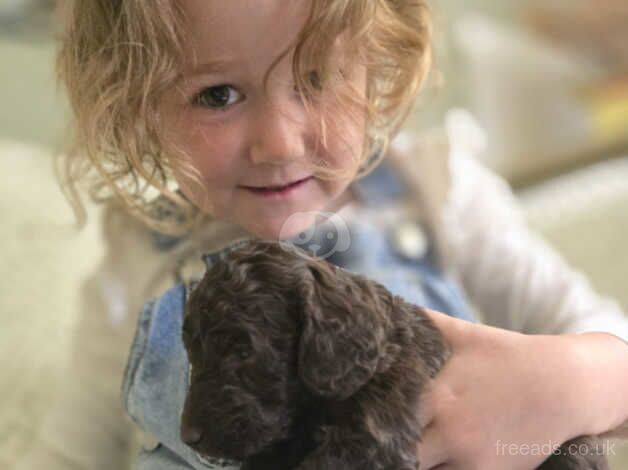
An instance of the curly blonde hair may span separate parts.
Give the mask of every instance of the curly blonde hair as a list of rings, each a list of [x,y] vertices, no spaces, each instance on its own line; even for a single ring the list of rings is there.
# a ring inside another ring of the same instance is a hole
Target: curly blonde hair
[[[61,17],[64,23],[57,60],[58,75],[68,94],[73,114],[73,133],[68,150],[60,157],[57,167],[60,180],[80,222],[84,223],[86,215],[80,196],[79,185],[86,185],[92,200],[119,202],[153,228],[166,233],[182,234],[210,217],[202,213],[176,190],[171,167],[176,152],[163,137],[160,120],[160,104],[165,93],[176,85],[186,67],[185,15],[178,3],[170,0],[68,0],[61,3]],[[333,66],[329,59],[334,42],[341,34],[347,37],[351,60],[365,66],[367,71],[366,98],[352,91],[333,93],[334,98],[348,105],[342,109],[360,110],[366,116],[366,137],[358,178],[368,173],[384,155],[390,139],[397,132],[410,111],[416,95],[427,75],[431,64],[431,25],[428,7],[424,0],[311,0],[309,15],[292,48],[294,52],[292,68],[297,88],[309,112],[314,112],[310,99],[319,88],[324,88]],[[165,218],[156,201],[164,201],[177,208],[177,218]],[[318,80],[308,80],[310,70],[316,70]]]

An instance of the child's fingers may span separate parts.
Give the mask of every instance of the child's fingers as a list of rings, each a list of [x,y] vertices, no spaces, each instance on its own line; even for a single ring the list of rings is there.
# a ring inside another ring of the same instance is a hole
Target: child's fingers
[[[417,454],[420,465],[419,467],[421,470],[438,469],[444,468],[443,465],[445,465],[447,460],[447,444],[442,433],[439,432],[437,426],[429,426],[424,429],[421,440],[417,446]]]
[[[449,346],[455,350],[459,346],[461,346],[474,324],[431,309],[426,308],[425,310],[428,316],[434,323],[439,330],[444,336]]]

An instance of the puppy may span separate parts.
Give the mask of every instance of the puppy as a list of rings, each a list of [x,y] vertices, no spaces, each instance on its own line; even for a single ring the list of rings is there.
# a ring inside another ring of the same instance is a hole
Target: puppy
[[[191,367],[189,389],[181,419],[181,439],[201,455],[241,460],[243,470],[353,470],[418,470],[417,446],[420,438],[419,398],[426,385],[446,362],[449,352],[443,337],[422,308],[408,303],[376,282],[341,269],[321,259],[315,259],[303,251],[281,242],[253,241],[230,252],[225,259],[209,269],[188,300],[182,334]],[[565,452],[548,459],[539,469],[601,470],[608,469],[604,455],[580,453],[576,457]],[[567,442],[594,448],[595,437]]]

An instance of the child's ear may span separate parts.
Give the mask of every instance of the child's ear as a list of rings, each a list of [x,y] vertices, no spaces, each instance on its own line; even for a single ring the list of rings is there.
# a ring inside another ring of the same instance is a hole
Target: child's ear
[[[316,395],[341,400],[350,397],[372,377],[376,371],[380,360],[385,353],[387,332],[386,323],[387,312],[381,311],[386,304],[382,302],[372,302],[373,296],[371,292],[365,292],[345,273],[335,272],[327,266],[311,265],[309,269],[314,279],[304,280],[301,290],[303,300],[302,323],[302,334],[299,346],[299,376],[303,383]]]

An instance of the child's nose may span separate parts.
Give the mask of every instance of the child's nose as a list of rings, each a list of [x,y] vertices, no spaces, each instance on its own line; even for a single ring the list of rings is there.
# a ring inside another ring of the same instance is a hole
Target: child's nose
[[[184,425],[181,429],[180,435],[182,441],[188,445],[192,445],[196,444],[200,442],[202,438],[202,430],[198,427],[191,425]]]
[[[253,163],[267,163],[284,164],[292,161],[305,160],[306,155],[307,127],[303,113],[298,110],[294,110],[293,106],[271,106],[259,113],[254,122],[250,143],[250,158]]]

